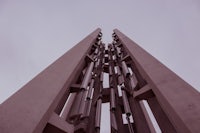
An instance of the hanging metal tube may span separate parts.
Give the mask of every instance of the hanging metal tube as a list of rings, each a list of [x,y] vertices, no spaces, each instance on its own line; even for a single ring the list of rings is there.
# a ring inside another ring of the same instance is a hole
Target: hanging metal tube
[[[100,77],[100,81],[102,84],[104,76],[104,72],[102,70]]]
[[[86,104],[85,106],[86,103],[85,104],[87,94],[88,91],[86,90],[84,90],[82,94],[81,103],[80,101],[79,109],[79,113],[77,114],[82,115],[83,115],[86,107]]]
[[[97,68],[100,64],[100,59],[98,59],[97,62]]]
[[[86,72],[83,80],[81,85],[81,89],[86,89],[88,85],[90,79],[91,79],[93,67],[94,66],[94,62],[91,62],[89,65],[89,66]]]
[[[128,116],[126,117],[128,124],[129,132],[131,133],[135,133],[134,132],[132,125],[130,121],[130,117]]]
[[[110,113],[111,125],[112,129],[115,129],[113,130],[118,131],[118,128],[116,118],[114,112],[110,111]]]
[[[136,78],[132,77],[135,75],[131,75],[133,76],[130,76],[130,82],[131,90],[133,91],[137,85],[138,82]]]
[[[89,99],[87,100],[92,99],[92,95],[94,83],[94,79],[92,79],[90,83],[89,89],[87,94],[87,98],[85,99]]]
[[[120,75],[118,78],[118,84],[121,85],[124,83],[124,79],[123,75]]]
[[[115,62],[116,58],[116,55],[113,55],[113,59]]]
[[[108,60],[111,61],[112,57],[111,59],[111,55],[108,55]]]
[[[113,110],[113,112],[116,108],[115,94],[114,90],[115,89],[111,88],[110,93],[110,100],[111,110]]]
[[[119,66],[116,66],[117,71],[117,75],[120,76],[121,75],[121,71]]]
[[[109,75],[113,75],[112,68],[113,67],[109,66]]]
[[[86,103],[86,109],[84,115],[84,117],[89,117],[92,104],[92,100],[87,100]]]
[[[122,69],[125,76],[125,77],[129,77],[130,75],[130,73],[126,64],[125,61],[122,61]]]
[[[102,100],[100,99],[98,99],[97,104],[96,110],[95,123],[95,128],[100,128],[101,116],[101,108]]]
[[[99,65],[98,58],[96,58],[94,68],[97,68]]]
[[[102,58],[102,63],[104,66],[105,60],[105,58]]]
[[[125,112],[127,116],[130,116],[131,114],[131,112],[129,104],[125,90],[122,89],[122,98]]]

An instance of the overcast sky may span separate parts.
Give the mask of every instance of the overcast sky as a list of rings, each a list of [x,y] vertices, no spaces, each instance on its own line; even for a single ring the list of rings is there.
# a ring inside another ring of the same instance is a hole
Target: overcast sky
[[[23,0],[1,0],[0,3],[0,103],[19,89],[35,76],[77,43],[94,30],[99,27],[103,30],[103,41],[106,43],[111,42],[111,36],[113,28],[117,28],[158,59],[194,87],[200,91],[200,83],[199,81],[200,71],[200,1],[198,0],[120,0],[75,0]]]

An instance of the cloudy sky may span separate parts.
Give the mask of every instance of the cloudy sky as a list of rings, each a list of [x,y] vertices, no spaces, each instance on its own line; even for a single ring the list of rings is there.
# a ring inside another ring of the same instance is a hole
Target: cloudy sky
[[[199,80],[200,70],[200,24],[200,0],[120,0],[79,0],[23,0],[1,0],[0,3],[0,103],[10,96],[35,76],[63,54],[73,46],[98,27],[102,28],[103,36],[103,41],[106,43],[111,42],[111,36],[113,28],[117,28],[158,59],[194,87],[200,91],[200,84]]]

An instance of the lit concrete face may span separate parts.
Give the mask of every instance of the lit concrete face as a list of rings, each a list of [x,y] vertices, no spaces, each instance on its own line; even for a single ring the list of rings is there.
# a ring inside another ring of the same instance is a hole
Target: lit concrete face
[[[70,50],[28,83],[0,106],[0,132],[7,133],[13,132],[20,133],[24,132],[29,133],[99,133],[101,130],[101,113],[103,103],[110,103],[110,131],[113,133],[117,132],[122,133],[128,132],[145,133],[155,132],[155,128],[146,106],[149,106],[158,124],[161,131],[166,132],[174,133],[178,132],[183,133],[194,133],[199,131],[200,115],[200,97],[198,92],[140,47],[117,29],[112,33],[113,40],[106,49],[105,45],[101,40],[102,34],[98,28]],[[104,82],[108,83],[108,87],[104,87]],[[108,78],[104,77],[108,74]]]

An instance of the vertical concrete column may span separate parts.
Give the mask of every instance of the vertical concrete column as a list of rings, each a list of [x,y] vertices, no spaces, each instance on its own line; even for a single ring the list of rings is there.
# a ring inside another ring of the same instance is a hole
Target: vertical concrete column
[[[151,55],[122,33],[119,30],[115,29],[114,32],[116,35],[116,41],[118,41],[122,44],[126,51],[131,57],[137,68],[142,76],[150,86],[158,101],[162,109],[165,113],[169,120],[175,128],[176,131],[180,133],[196,133],[200,131],[200,125],[199,127],[200,119],[200,93],[170,70]]]
[[[0,133],[41,133],[47,123],[49,118],[54,111],[57,105],[65,92],[68,91],[68,95],[70,90],[68,90],[69,86],[73,79],[77,76],[84,64],[84,59],[86,55],[89,51],[91,47],[97,40],[100,29],[98,28],[66,53],[43,71],[23,87],[16,93],[3,103],[1,104],[0,109]]]

